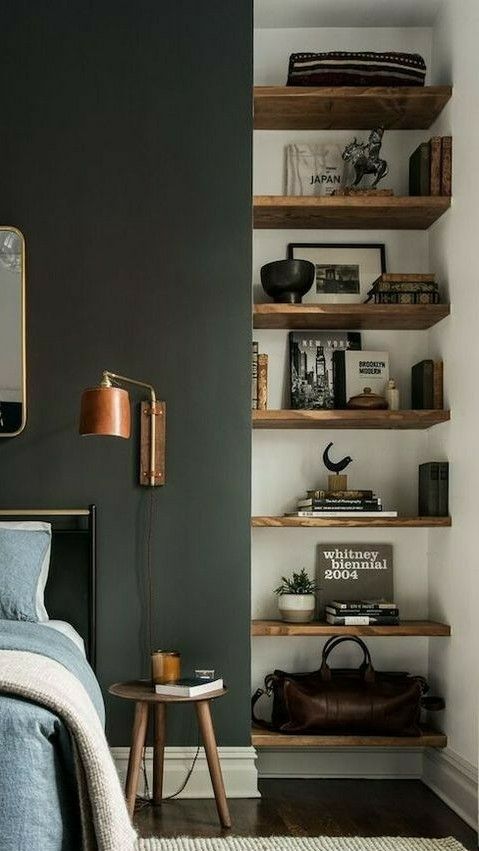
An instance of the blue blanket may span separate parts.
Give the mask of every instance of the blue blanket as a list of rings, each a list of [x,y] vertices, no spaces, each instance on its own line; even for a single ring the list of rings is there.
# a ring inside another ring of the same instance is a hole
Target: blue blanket
[[[78,851],[81,847],[81,826],[71,738],[62,720],[48,709],[12,695],[0,694],[0,747],[1,759],[0,782],[0,851]],[[52,628],[34,623],[0,620],[0,650],[22,650],[47,656],[65,666],[85,687],[104,724],[104,706],[99,685],[85,657],[70,639]]]

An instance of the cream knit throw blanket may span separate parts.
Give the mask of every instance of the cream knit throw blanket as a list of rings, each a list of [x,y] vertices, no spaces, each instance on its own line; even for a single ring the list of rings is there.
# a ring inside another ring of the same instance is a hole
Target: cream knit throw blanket
[[[131,824],[119,780],[98,715],[84,687],[62,664],[41,655],[22,651],[0,650],[0,691],[22,696],[51,710],[63,720],[70,732],[74,743],[83,827],[84,851],[132,851],[137,847],[136,834]]]

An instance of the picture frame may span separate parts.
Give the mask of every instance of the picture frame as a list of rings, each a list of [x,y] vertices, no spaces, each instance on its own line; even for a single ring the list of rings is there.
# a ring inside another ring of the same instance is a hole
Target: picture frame
[[[289,243],[287,249],[287,259],[302,259],[311,261],[316,266],[316,276],[310,291],[302,298],[303,303],[360,303],[364,302],[373,283],[380,275],[386,272],[386,262],[385,243]]]

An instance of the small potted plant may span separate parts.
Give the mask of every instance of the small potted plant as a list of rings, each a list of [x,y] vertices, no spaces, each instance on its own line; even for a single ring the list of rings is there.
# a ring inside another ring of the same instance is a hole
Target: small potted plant
[[[315,597],[317,590],[316,583],[310,579],[304,568],[298,573],[293,572],[291,578],[282,577],[282,583],[276,588],[274,593],[278,594],[278,606],[282,619],[287,622],[298,623],[303,623],[313,620],[315,613]]]

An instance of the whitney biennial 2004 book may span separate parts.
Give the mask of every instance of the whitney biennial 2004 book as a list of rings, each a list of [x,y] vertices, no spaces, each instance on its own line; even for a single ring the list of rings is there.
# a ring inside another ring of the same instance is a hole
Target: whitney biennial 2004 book
[[[335,331],[331,332],[293,332],[289,333],[290,351],[291,409],[332,409],[334,405],[333,357],[334,351],[356,350],[361,348],[361,334],[357,332],[348,332]]]
[[[386,544],[343,543],[318,545],[318,582],[321,610],[335,601],[352,601],[378,599],[393,600],[393,556],[392,545]]]

